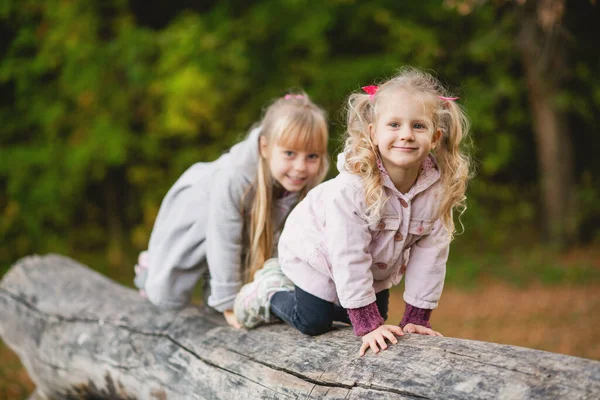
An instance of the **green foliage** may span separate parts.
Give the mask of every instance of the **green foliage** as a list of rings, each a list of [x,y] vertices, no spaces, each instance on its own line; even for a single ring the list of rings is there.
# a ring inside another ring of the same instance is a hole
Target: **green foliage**
[[[600,282],[600,270],[597,262],[592,258],[597,257],[597,252],[592,252],[583,259],[569,260],[557,252],[548,251],[548,249],[537,245],[514,245],[508,250],[500,250],[486,247],[486,251],[475,252],[460,241],[453,246],[448,264],[446,280],[445,284],[454,287],[470,289],[486,281],[504,282],[512,286],[523,287],[539,283],[547,285],[571,285],[596,284]]]
[[[470,189],[469,210],[465,216],[466,234],[457,240],[472,243],[482,237],[494,249],[525,236],[533,242],[538,208],[535,151],[527,102],[527,90],[515,45],[515,8],[486,2],[466,16],[433,0],[412,3],[392,1],[312,0],[214,1],[197,10],[166,2],[139,10],[126,1],[5,0],[0,7],[0,127],[0,265],[5,267],[27,253],[59,252],[72,255],[107,272],[119,270],[128,271],[138,250],[144,249],[161,200],[171,184],[192,162],[213,160],[244,135],[266,104],[292,88],[303,88],[331,114],[333,154],[339,150],[343,123],[341,112],[348,93],[391,76],[401,65],[410,64],[433,70],[458,94],[472,119],[478,175]],[[588,151],[590,139],[582,134],[597,125],[600,87],[597,61],[589,53],[591,39],[583,34],[574,51],[587,54],[572,65],[572,85],[557,99],[572,116],[576,146]],[[578,165],[583,203],[595,205],[599,195],[591,177],[600,168],[597,162]],[[592,220],[600,213],[596,207],[582,211],[581,219]],[[586,9],[569,11],[586,19]],[[598,235],[594,225],[589,236]],[[482,248],[473,244],[472,252]]]

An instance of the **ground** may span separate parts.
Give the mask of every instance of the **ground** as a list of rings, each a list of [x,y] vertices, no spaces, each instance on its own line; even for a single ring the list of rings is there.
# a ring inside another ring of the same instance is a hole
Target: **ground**
[[[536,285],[526,288],[515,288],[502,283],[490,283],[471,291],[446,288],[438,309],[432,313],[432,326],[445,336],[514,345],[600,360],[600,332],[597,328],[600,324],[600,304],[600,285],[582,286],[544,286]],[[392,298],[390,322],[400,321],[403,308],[402,299],[397,295]]]

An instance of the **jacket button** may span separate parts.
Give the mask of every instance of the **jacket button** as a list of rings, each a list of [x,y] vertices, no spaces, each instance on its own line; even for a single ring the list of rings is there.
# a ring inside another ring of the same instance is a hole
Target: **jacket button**
[[[424,228],[421,224],[417,229],[417,233],[421,235],[422,233],[423,235],[424,229]]]
[[[403,265],[402,265],[400,270],[401,274],[405,274],[407,267],[407,265],[405,264]]]
[[[397,242],[399,242],[403,240],[403,235],[399,232],[397,232],[394,236],[394,240]]]
[[[404,199],[400,198],[400,202],[402,206],[402,207],[406,208],[408,207],[408,203]]]
[[[380,229],[384,229],[385,227],[385,223],[384,221],[380,221],[377,226],[379,230]]]
[[[377,268],[382,269],[382,270],[387,268],[387,264],[382,262],[379,262],[375,264]]]

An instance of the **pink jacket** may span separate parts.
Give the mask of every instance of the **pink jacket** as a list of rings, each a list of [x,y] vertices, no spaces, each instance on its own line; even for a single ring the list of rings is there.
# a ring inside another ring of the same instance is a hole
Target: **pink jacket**
[[[443,226],[441,219],[434,219],[439,205],[438,196],[442,188],[439,180],[440,174],[432,155],[424,162],[415,185],[405,194],[400,193],[384,171],[385,192],[389,199],[385,204],[379,221],[368,225],[365,215],[366,205],[362,179],[344,170],[344,157],[342,153],[338,157],[339,176],[312,189],[305,199],[290,213],[279,242],[279,257],[283,271],[297,286],[319,298],[340,304],[344,308],[355,309],[375,303],[376,293],[398,284],[406,274],[404,299],[408,304],[425,309],[435,309],[442,292],[449,249],[450,236]]]

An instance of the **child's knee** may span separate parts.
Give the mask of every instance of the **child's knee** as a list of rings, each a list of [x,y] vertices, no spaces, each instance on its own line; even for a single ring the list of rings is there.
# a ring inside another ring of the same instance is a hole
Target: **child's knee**
[[[303,320],[299,318],[300,319],[297,324],[297,329],[304,334],[311,336],[315,336],[323,334],[330,330],[333,322],[333,318],[329,315],[314,315],[309,318]]]
[[[321,324],[323,325],[301,325],[297,327],[300,332],[307,335],[312,336],[317,336],[325,333],[329,331],[331,328],[332,323],[329,323],[329,325]]]

